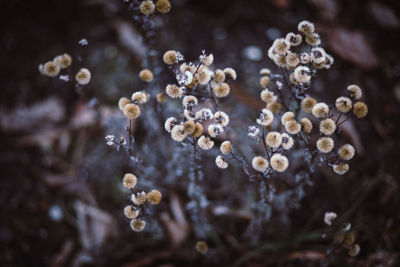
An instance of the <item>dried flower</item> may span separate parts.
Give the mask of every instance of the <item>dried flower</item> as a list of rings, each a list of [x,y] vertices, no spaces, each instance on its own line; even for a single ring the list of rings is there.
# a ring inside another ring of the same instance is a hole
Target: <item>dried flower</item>
[[[156,205],[160,203],[162,198],[162,195],[160,191],[155,189],[151,190],[147,195],[147,198],[148,202],[149,202],[154,205]]]
[[[334,142],[332,138],[328,137],[322,137],[317,140],[316,145],[318,150],[323,153],[329,153],[334,147]]]
[[[64,69],[69,67],[72,63],[72,57],[68,54],[64,53],[63,55],[56,56],[53,61],[57,64],[58,64],[61,69]]]
[[[181,97],[183,93],[182,88],[181,88],[174,84],[168,84],[166,87],[166,91],[167,95],[171,97],[172,98],[179,98]]]
[[[350,93],[351,97],[355,99],[355,100],[359,100],[362,96],[362,92],[361,88],[357,85],[356,85],[352,84],[354,85],[349,85],[347,88],[347,89]]]
[[[123,111],[123,110],[125,106],[126,105],[132,102],[126,97],[123,97],[119,99],[118,105],[120,110]]]
[[[272,112],[268,109],[262,109],[262,111],[259,118],[255,121],[260,125],[264,126],[268,126],[273,122],[274,116]]]
[[[261,76],[269,76],[271,73],[270,69],[266,68],[262,68],[259,73],[260,73]]]
[[[132,189],[136,186],[137,182],[137,180],[136,176],[130,173],[128,173],[124,175],[123,180],[123,186],[128,189]]]
[[[220,150],[222,154],[226,155],[232,152],[232,145],[230,141],[225,141],[223,142],[222,142],[220,146]]]
[[[133,205],[129,205],[124,208],[124,214],[127,218],[132,219],[137,218],[139,215],[139,210],[135,209]]]
[[[280,133],[273,131],[268,133],[265,139],[266,144],[271,147],[276,148],[277,148],[281,145],[282,141],[282,135]]]
[[[350,160],[354,157],[355,153],[355,151],[354,147],[350,144],[345,144],[339,148],[338,153],[341,159],[346,160]]]
[[[287,61],[286,63],[286,58],[285,54],[281,55],[283,54],[276,54],[273,58],[275,64],[279,66],[280,67],[286,67]]]
[[[182,74],[183,72],[183,74],[187,71],[192,72],[190,73],[194,74],[196,70],[197,69],[195,65],[191,64],[182,63],[180,66],[180,70]]]
[[[75,76],[75,80],[81,85],[86,85],[90,82],[91,76],[91,75],[90,71],[86,68],[81,68]]]
[[[262,101],[266,102],[267,103],[271,103],[275,102],[277,98],[272,91],[267,90],[269,89],[266,89],[262,90],[260,94]],[[269,78],[266,76],[265,76],[260,79],[265,78]]]
[[[210,82],[212,76],[212,72],[206,67],[205,66],[201,66],[198,70],[195,76],[197,80],[201,85],[205,85]]]
[[[137,195],[133,194],[131,196],[131,201],[136,205],[142,205],[146,202],[147,198],[147,194],[143,191],[140,193],[135,194]]]
[[[168,50],[170,51],[165,52],[163,56],[163,60],[165,64],[171,65],[175,63],[176,61],[176,54],[177,52],[173,50]]]
[[[215,162],[218,168],[225,169],[228,167],[228,164],[224,157],[220,156],[217,156]]]
[[[358,244],[354,244],[348,251],[348,254],[353,257],[357,256],[359,254],[360,250],[360,246]]]
[[[214,146],[214,142],[209,138],[211,137],[207,137],[203,135],[198,139],[197,143],[201,149],[205,150],[209,150],[210,149]]]
[[[297,46],[301,44],[302,40],[302,36],[300,34],[296,34],[292,32],[289,33],[288,32],[285,38],[287,42],[288,41],[289,42],[291,46]]]
[[[217,69],[214,73],[214,80],[216,83],[220,83],[224,82],[226,77],[225,78],[225,74],[223,70]]]
[[[255,126],[249,126],[248,129],[248,136],[252,136],[253,137],[258,136],[259,132],[259,128]]]
[[[137,104],[129,103],[124,106],[123,112],[126,118],[127,117],[129,119],[135,119],[139,117],[141,112],[139,106],[135,105]]]
[[[326,57],[326,53],[324,49],[320,47],[315,47],[311,49],[311,61],[316,64],[321,64],[325,62]]]
[[[309,134],[311,133],[313,126],[311,121],[307,118],[302,118],[300,122],[301,123],[301,127],[304,132],[304,133]]]
[[[298,66],[294,71],[294,76],[296,80],[297,81],[301,83],[307,83],[309,80],[310,82],[311,77],[310,73],[311,73],[309,68],[305,66]]]
[[[156,96],[157,102],[162,103],[164,103],[166,100],[166,96],[165,94],[160,92],[159,94],[158,92]]]
[[[167,132],[171,132],[174,126],[177,125],[177,119],[173,117],[169,117],[165,122],[164,127]]]
[[[276,39],[273,43],[272,46],[275,52],[281,55],[285,55],[288,51],[290,47],[290,43],[286,40],[283,38],[278,38],[280,39]]]
[[[131,219],[130,225],[132,230],[136,232],[140,232],[141,231],[145,228],[146,222],[144,220],[140,220],[134,219],[132,221]]]
[[[268,76],[262,76],[260,79],[259,84],[260,82],[261,87],[266,88],[269,86],[270,82],[270,77]]]
[[[153,79],[153,74],[151,70],[147,69],[144,69],[139,72],[139,78],[143,81],[148,83],[152,81]]]
[[[260,172],[265,172],[268,167],[269,164],[267,160],[264,158],[260,156],[257,156],[252,159],[252,167],[256,170]]]
[[[282,125],[285,125],[286,122],[293,120],[295,120],[295,116],[293,112],[287,111],[289,112],[285,112],[282,117],[281,120]]]
[[[324,216],[324,220],[325,224],[329,225],[330,226],[331,226],[333,221],[337,218],[337,214],[334,212],[325,212]]]
[[[155,5],[154,5],[153,1],[149,0],[144,0],[140,5],[140,12],[145,15],[149,15],[153,14],[155,9]]]
[[[213,89],[213,91],[216,97],[224,97],[228,96],[230,91],[230,87],[227,83],[223,82],[223,83],[215,85]]]
[[[298,31],[304,34],[310,34],[314,32],[315,31],[315,27],[313,23],[309,21],[303,20],[305,21],[301,21],[298,25]]]
[[[157,0],[155,7],[158,12],[162,14],[166,14],[166,13],[170,12],[171,8],[171,4],[169,0]]]
[[[208,127],[208,133],[211,137],[215,138],[216,137],[221,133],[224,131],[222,126],[219,124],[210,124]]]
[[[196,124],[195,122],[195,129],[193,133],[191,134],[192,136],[198,138],[196,137],[200,137],[203,133],[203,128],[202,124],[201,124],[197,122]]]
[[[301,125],[294,120],[289,120],[284,124],[285,128],[285,129],[288,133],[292,135],[297,134],[299,133],[301,129]]]
[[[133,103],[138,104],[142,104],[146,102],[147,102],[147,97],[145,93],[141,92],[134,92],[131,97]]]
[[[269,103],[268,102],[267,107],[272,113],[276,113],[279,112],[281,108],[281,104],[278,102],[272,102],[274,103]]]
[[[286,56],[286,64],[290,67],[296,67],[299,63],[300,62],[299,58],[296,53],[290,52],[288,52]]]
[[[276,153],[271,157],[270,162],[272,169],[273,169],[278,172],[282,172],[286,170],[288,168],[289,164],[289,162],[286,156],[284,156],[278,153]]]
[[[310,33],[312,34],[307,34],[305,39],[306,43],[312,46],[317,46],[321,44],[321,39],[319,34],[317,33]]]
[[[206,242],[204,241],[197,241],[195,247],[196,251],[201,252],[199,253],[205,254],[208,250],[208,246]]]
[[[220,126],[226,127],[229,123],[229,117],[225,112],[221,111],[217,111],[214,115],[214,120],[218,123],[222,125]]]
[[[195,117],[195,119],[201,122],[203,121],[212,120],[214,117],[214,115],[210,108],[204,108],[196,112]]]
[[[345,163],[341,163],[333,165],[333,171],[337,174],[342,175],[346,173],[349,169],[349,164]]]
[[[184,108],[193,107],[198,105],[198,100],[195,96],[189,95],[188,95],[184,97],[182,103],[184,107]]]
[[[329,113],[329,108],[327,104],[320,102],[322,103],[317,103],[312,109],[312,114],[317,118],[325,118]]]
[[[230,67],[226,68],[225,67],[224,71],[226,78],[233,79],[231,80],[236,80],[237,76],[236,71],[232,68],[228,68]]]
[[[60,68],[58,64],[52,61],[48,61],[50,62],[45,63],[43,67],[43,72],[46,76],[53,77],[57,76],[59,74],[60,70]]]
[[[321,121],[320,124],[319,128],[321,133],[325,135],[330,135],[334,133],[336,129],[336,123],[332,119],[328,118]]]
[[[176,125],[172,128],[171,132],[171,136],[174,141],[180,142],[184,140],[187,136],[187,131],[186,133],[183,125]]]
[[[294,141],[292,137],[286,133],[283,133],[281,134],[282,138],[282,143],[281,145],[283,149],[288,150],[292,148],[294,144]]]
[[[361,101],[359,101],[355,103],[353,107],[353,112],[356,116],[358,118],[362,118],[366,116],[368,112],[368,108],[367,105],[363,102]]]
[[[214,58],[213,54],[209,54],[208,56],[204,54],[201,54],[199,58],[201,63],[206,66],[208,66],[212,65]]]
[[[341,96],[343,97],[341,97],[337,98],[335,102],[336,109],[341,112],[346,113],[350,111],[352,107],[352,102],[350,98]]]
[[[301,107],[303,111],[307,113],[311,113],[313,108],[317,103],[317,102],[314,98],[310,97],[306,97],[302,100],[301,105]]]
[[[193,134],[193,133],[195,130],[196,126],[195,122],[191,120],[187,120],[183,125],[184,127],[184,131],[188,134]]]

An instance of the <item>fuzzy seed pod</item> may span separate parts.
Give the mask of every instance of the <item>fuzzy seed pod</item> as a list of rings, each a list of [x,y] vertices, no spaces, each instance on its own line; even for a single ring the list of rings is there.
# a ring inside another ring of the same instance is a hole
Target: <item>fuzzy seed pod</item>
[[[288,52],[286,56],[286,64],[290,67],[294,68],[295,67],[300,63],[299,58],[296,53]]]
[[[52,61],[48,61],[50,62],[45,63],[42,70],[45,75],[50,77],[54,77],[58,75],[60,71],[60,68],[58,64]]]
[[[317,140],[316,145],[318,150],[323,153],[329,153],[334,147],[334,142],[332,138],[328,137],[322,137]]]
[[[232,68],[228,68],[230,67],[224,69],[224,73],[227,79],[229,79],[236,80],[237,76],[236,71]]]
[[[260,96],[261,96],[261,100],[265,102],[266,103],[271,103],[275,102],[277,98],[273,93],[274,92],[267,90],[269,89],[263,89],[265,90],[261,91]],[[265,76],[266,77],[261,77],[263,78],[267,77]]]
[[[214,120],[222,126],[225,127],[229,124],[229,117],[225,112],[221,111],[217,111],[214,115]]]
[[[148,193],[147,194],[147,198],[148,202],[149,202],[154,205],[158,205],[161,202],[162,196],[161,192],[158,190],[154,189]]]
[[[307,34],[305,39],[306,43],[310,45],[311,46],[319,46],[321,43],[321,39],[319,34],[317,33],[313,33],[311,34]]]
[[[53,61],[57,64],[58,64],[61,69],[64,69],[69,67],[72,63],[72,57],[68,54],[64,53],[63,55],[58,55],[60,56],[55,57]]]
[[[341,96],[343,97],[336,98],[335,105],[337,110],[343,113],[346,113],[350,111],[352,107],[352,102],[350,98]]]
[[[143,81],[148,83],[152,81],[153,79],[153,74],[151,70],[147,69],[144,69],[139,72],[139,78]]]
[[[273,43],[272,46],[275,52],[281,55],[285,55],[288,51],[290,48],[290,43],[286,40],[283,38],[278,38],[280,39],[276,39]]]
[[[291,121],[288,121],[284,124],[285,128],[285,129],[289,134],[294,135],[299,133],[301,129],[301,125],[294,120],[289,120]]]
[[[268,109],[262,109],[262,111],[259,118],[255,121],[260,125],[265,126],[269,126],[273,121],[274,117],[273,113]]]
[[[220,150],[222,154],[226,155],[232,152],[232,145],[230,141],[224,141],[220,146]]]
[[[183,127],[184,125],[184,131],[188,134],[193,134],[193,131],[194,133],[196,127],[195,122],[191,120],[187,120],[184,124]]]
[[[352,84],[354,85],[349,85],[347,88],[347,89],[349,92],[351,97],[355,99],[355,100],[359,100],[362,96],[362,92],[361,88],[357,85],[356,85]]]
[[[314,33],[315,29],[315,27],[313,23],[309,21],[304,20],[299,23],[297,28],[299,32],[300,32],[307,35],[308,34]]]
[[[329,108],[327,104],[321,102],[321,103],[316,103],[312,109],[312,114],[317,118],[324,118],[328,116],[329,112]]]
[[[142,104],[147,102],[147,98],[145,93],[141,92],[136,92],[132,94],[131,98],[133,103],[138,104]]]
[[[210,81],[212,76],[212,72],[206,67],[205,66],[201,66],[198,70],[195,76],[197,81],[200,83],[198,84],[204,85],[208,84]]]
[[[270,162],[272,169],[273,169],[278,172],[283,172],[288,168],[289,164],[289,162],[286,156],[284,156],[278,153],[276,153],[271,157]]]
[[[166,92],[169,97],[174,98],[178,98],[182,97],[183,92],[181,88],[174,84],[168,84],[166,87]]]
[[[176,51],[172,50],[168,50],[170,51],[165,52],[163,56],[163,60],[165,64],[171,65],[175,63],[176,61]]]
[[[193,133],[191,134],[192,136],[198,138],[196,137],[200,137],[203,133],[203,128],[202,124],[197,122],[196,124],[195,122],[195,129]]]
[[[183,72],[183,74],[187,72],[188,71],[192,73],[193,74],[194,74],[197,68],[195,65],[191,64],[189,65],[185,63],[182,63],[180,66],[180,70],[182,74]]]
[[[137,177],[134,175],[130,173],[128,173],[124,175],[123,180],[123,186],[128,189],[132,189],[136,186],[137,182]]]
[[[193,107],[198,105],[198,100],[195,96],[189,95],[188,95],[184,97],[182,103],[184,108],[186,108]]]
[[[368,108],[366,104],[364,102],[360,101],[359,101],[355,103],[353,107],[353,111],[354,115],[356,115],[357,118],[362,118],[366,116],[368,112]]]
[[[213,54],[209,54],[208,56],[206,55],[200,55],[199,59],[202,64],[208,67],[208,66],[212,65],[214,58]]]
[[[147,198],[147,194],[143,191],[140,193],[135,194],[137,195],[133,194],[131,196],[131,201],[136,205],[142,205],[146,202]]]
[[[273,59],[275,64],[280,67],[286,67],[287,63],[286,60],[286,56],[284,56],[286,55],[276,54]]]
[[[171,132],[174,126],[177,125],[178,122],[176,118],[172,117],[169,117],[165,122],[164,127],[167,132]]]
[[[298,83],[295,78],[293,71],[289,76],[289,80],[292,85],[297,85]]]
[[[166,95],[163,93],[158,93],[156,96],[157,102],[160,103],[164,103],[166,100]]]
[[[268,50],[268,56],[272,61],[277,54],[276,51],[275,51],[273,46],[271,46]]]
[[[300,59],[301,64],[304,64],[305,65],[310,63],[311,62],[311,58],[309,54],[305,52],[303,52],[302,54],[301,52]]]
[[[304,118],[301,119],[300,124],[301,122],[301,127],[304,133],[309,134],[311,133],[313,127],[312,123],[309,119],[304,117]]]
[[[140,220],[134,219],[132,221],[131,219],[130,225],[132,230],[136,232],[140,232],[141,231],[145,228],[146,222],[144,220]]]
[[[327,54],[326,53],[325,65],[324,63],[324,68],[329,69],[334,63],[334,59],[331,55]]]
[[[195,119],[201,122],[209,120],[212,120],[214,118],[214,114],[212,113],[211,109],[207,108],[204,108],[196,112],[195,117]]]
[[[225,80],[225,74],[223,70],[217,69],[214,73],[214,79],[215,83],[219,84],[220,83],[224,82]]]
[[[173,127],[171,131],[171,136],[174,141],[181,142],[187,137],[187,133],[185,132],[184,127],[183,125],[177,125]]]
[[[306,97],[302,100],[301,105],[301,107],[303,111],[307,113],[311,113],[313,108],[317,103],[317,102],[314,98],[310,97]]]
[[[127,218],[132,219],[137,218],[139,215],[139,210],[135,209],[133,205],[129,205],[124,208],[124,214]]]
[[[321,64],[325,62],[326,57],[326,53],[324,49],[320,47],[315,47],[311,49],[311,61],[316,64]]]
[[[354,244],[348,251],[348,254],[353,257],[357,256],[359,254],[360,250],[360,246],[358,244]]]
[[[264,158],[260,156],[257,156],[252,159],[252,167],[256,170],[260,172],[265,172],[267,169],[269,165],[268,161]]]
[[[217,84],[218,85],[214,86],[213,91],[216,97],[225,97],[229,95],[230,90],[230,86],[227,83],[223,82],[225,83]]]
[[[294,144],[294,142],[293,138],[286,133],[283,133],[281,134],[282,138],[282,143],[281,145],[283,149],[288,150],[292,148]]]
[[[207,137],[203,135],[198,139],[197,143],[200,148],[204,150],[208,150],[212,148],[214,146],[214,142],[209,138],[211,137]]]
[[[271,73],[270,69],[266,68],[262,68],[259,73],[260,73],[261,76],[269,76]]]
[[[81,68],[76,74],[75,76],[75,80],[81,85],[86,85],[90,82],[91,76],[91,75],[90,71],[86,68]]]
[[[319,127],[321,133],[325,135],[330,135],[334,133],[336,129],[336,123],[332,119],[328,118],[321,121]]]
[[[139,117],[141,112],[139,106],[135,104],[129,103],[131,104],[126,104],[124,107],[123,112],[126,118],[131,119],[135,119]]]
[[[228,164],[225,158],[221,156],[217,156],[215,162],[218,168],[222,169],[226,169],[228,166]]]
[[[155,5],[156,10],[160,13],[163,14],[169,13],[171,9],[171,4],[169,0],[157,0],[156,4]]]
[[[305,66],[298,66],[294,71],[294,76],[297,82],[298,81],[300,83],[306,83],[310,81],[311,77],[311,73],[309,68]]]
[[[333,171],[337,174],[342,175],[346,173],[349,169],[349,164],[345,163],[341,163],[333,165]]]
[[[221,133],[224,131],[222,126],[219,124],[210,124],[208,127],[208,133],[211,137],[215,138],[216,137]]]
[[[195,247],[196,251],[201,253],[204,254],[208,251],[208,246],[206,242],[204,241],[197,241]]]
[[[141,3],[139,9],[140,7],[140,12],[145,15],[149,15],[153,14],[155,10],[155,6],[152,0],[146,0]]]
[[[260,82],[261,87],[266,88],[269,86],[270,82],[270,77],[268,76],[262,76],[260,79],[259,84]]]
[[[126,105],[132,102],[126,97],[123,97],[119,99],[118,105],[120,110],[123,111],[123,110],[125,106]]]
[[[278,102],[274,102],[272,103],[268,103],[267,105],[267,109],[269,109],[272,113],[276,113],[280,111],[281,107],[281,104]]]
[[[339,148],[338,153],[341,159],[346,160],[350,160],[354,157],[355,153],[355,150],[353,146],[349,144],[345,144]]]
[[[337,214],[334,212],[325,212],[324,216],[324,220],[325,224],[328,224],[326,225],[331,226],[333,221],[337,218]]]
[[[266,144],[271,147],[273,148],[277,148],[281,145],[282,141],[282,135],[280,133],[273,131],[268,133],[265,139]]]
[[[289,42],[291,46],[296,46],[300,45],[302,41],[302,37],[301,34],[296,34],[292,32],[291,32],[287,34],[285,38],[287,42],[288,41]]]
[[[295,116],[293,112],[287,111],[289,112],[285,112],[282,117],[281,120],[282,125],[285,125],[286,122],[293,120],[295,120]]]

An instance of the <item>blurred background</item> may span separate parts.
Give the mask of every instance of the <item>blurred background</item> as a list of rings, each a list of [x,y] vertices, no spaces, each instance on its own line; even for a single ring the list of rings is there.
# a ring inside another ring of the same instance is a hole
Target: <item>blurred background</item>
[[[0,264],[4,266],[181,266],[189,264],[195,266],[232,265],[260,266],[398,266],[400,249],[399,174],[400,131],[399,127],[400,77],[400,5],[399,1],[279,0],[228,1],[173,0],[170,14],[151,17],[153,31],[147,34],[137,23],[138,10],[129,10],[128,1],[110,0],[64,0],[30,1],[0,1],[1,38],[0,143],[0,202],[2,215],[0,221]],[[213,167],[204,168],[204,191],[213,207],[233,208],[229,213],[216,214],[215,209],[205,210],[213,230],[203,237],[196,234],[194,223],[185,206],[187,202],[185,171],[178,173],[176,166],[185,164],[182,159],[175,159],[172,146],[176,146],[162,127],[158,135],[147,132],[148,122],[139,119],[135,127],[135,138],[146,165],[147,182],[143,184],[143,188],[160,187],[164,196],[163,203],[154,209],[147,230],[142,233],[133,233],[121,210],[128,204],[128,194],[120,185],[123,174],[131,170],[127,156],[107,146],[104,139],[107,134],[123,135],[125,121],[117,107],[117,100],[138,90],[145,90],[147,85],[140,81],[137,73],[144,67],[154,66],[155,80],[152,91],[159,90],[175,79],[166,67],[154,62],[160,60],[164,51],[173,49],[181,52],[188,61],[196,61],[202,50],[213,53],[216,67],[234,67],[239,77],[232,86],[232,95],[223,105],[233,120],[237,119],[246,126],[241,131],[244,136],[262,106],[259,96],[258,72],[261,67],[275,68],[265,53],[273,40],[295,30],[298,22],[305,19],[313,21],[322,37],[322,46],[336,59],[332,69],[319,72],[312,89],[313,96],[322,101],[332,101],[343,92],[348,84],[360,84],[370,111],[365,119],[351,122],[345,138],[356,146],[358,153],[348,174],[338,177],[324,167],[312,176],[313,184],[305,187],[299,202],[274,211],[263,225],[261,232],[248,229],[251,212],[243,208],[257,191],[238,168],[225,174]],[[357,257],[351,258],[345,253],[330,254],[331,242],[321,237],[324,232],[323,213],[331,209],[350,221],[361,251]],[[69,53],[74,60],[69,76],[81,67],[88,67],[93,75],[90,84],[82,89],[71,82],[39,75],[38,65],[62,53]],[[204,255],[193,249],[199,239],[207,241],[209,249]],[[149,138],[169,141],[165,148],[151,146]],[[156,155],[175,163],[167,166]],[[152,49],[147,49],[143,43],[148,39]],[[87,46],[77,43],[83,39],[88,40]]]

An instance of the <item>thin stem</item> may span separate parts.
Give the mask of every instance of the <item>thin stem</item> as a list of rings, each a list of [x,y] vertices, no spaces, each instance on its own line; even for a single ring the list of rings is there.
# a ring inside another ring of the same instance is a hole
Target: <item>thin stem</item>
[[[353,114],[349,114],[343,121],[336,125],[339,126],[346,121],[351,118]]]
[[[265,141],[265,128],[263,125],[262,138],[263,144],[267,154],[268,160],[270,159],[270,156],[267,145]]]

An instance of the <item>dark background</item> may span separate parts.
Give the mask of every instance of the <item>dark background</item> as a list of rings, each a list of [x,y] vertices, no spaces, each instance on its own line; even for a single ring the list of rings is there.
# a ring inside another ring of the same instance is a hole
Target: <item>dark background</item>
[[[238,236],[246,222],[237,222],[227,231],[222,231],[231,218],[216,218],[214,222],[217,235],[207,240],[210,249],[206,257],[193,250],[197,238],[191,230],[176,249],[169,249],[173,240],[165,231],[166,223],[154,226],[156,230],[138,234],[130,231],[128,223],[121,211],[127,198],[117,185],[129,167],[124,156],[106,147],[103,136],[118,128],[116,104],[120,97],[145,87],[136,74],[147,64],[125,40],[126,35],[140,36],[140,31],[125,3],[117,0],[58,1],[1,1],[0,74],[0,174],[0,202],[2,215],[0,221],[0,262],[3,266],[84,265],[117,266],[126,264],[171,266],[188,264],[229,266],[249,253],[256,252],[245,264],[249,266],[318,266],[324,264],[358,266],[395,266],[399,263],[400,240],[399,213],[399,150],[400,55],[399,51],[400,5],[397,1],[345,1],[323,0],[295,1],[285,0],[255,1],[173,1],[170,14],[155,17],[156,29],[152,44],[159,59],[164,51],[171,49],[181,51],[188,60],[196,60],[202,49],[214,54],[216,65],[230,66],[236,69],[238,77],[232,99],[226,104],[245,106],[249,119],[259,112],[252,103],[258,103],[258,70],[262,67],[275,68],[265,54],[273,39],[295,29],[298,22],[305,19],[315,22],[317,31],[321,33],[324,48],[336,59],[332,69],[320,73],[313,86],[313,92],[319,100],[335,99],[349,83],[360,84],[370,111],[364,120],[354,121],[347,137],[358,147],[357,159],[353,160],[349,174],[341,177],[333,176],[323,169],[315,175],[315,184],[307,188],[306,195],[298,207],[289,211],[289,223],[284,226],[272,223],[266,225],[266,233],[255,243],[239,238],[233,243],[231,235]],[[313,239],[313,229],[323,229],[322,215],[325,210],[334,210],[352,222],[362,253],[353,259],[342,253],[330,259],[326,254],[330,243],[321,239]],[[73,83],[45,77],[39,74],[37,66],[64,52],[83,60],[72,65],[71,74],[81,65],[91,69],[93,79],[81,94]],[[85,232],[80,228],[79,205],[87,205],[95,209],[96,216],[89,224],[91,228]],[[164,182],[166,199],[171,200],[174,196],[186,203],[186,192],[175,188],[174,182]],[[249,60],[242,50],[251,45],[257,46],[264,53],[260,61]],[[174,78],[161,69],[158,78],[165,85]],[[146,132],[139,121],[136,137],[139,144]],[[90,44],[83,48],[77,42],[85,37]],[[170,214],[168,203],[158,209]],[[96,244],[84,245],[85,235]],[[53,215],[58,212],[63,214],[59,221]],[[219,196],[211,196],[212,200],[219,204]],[[220,172],[210,174],[219,177]]]

